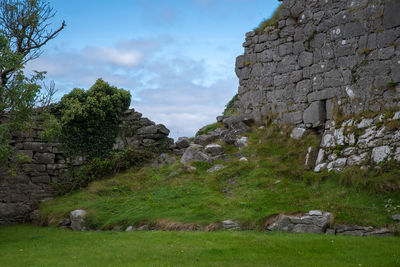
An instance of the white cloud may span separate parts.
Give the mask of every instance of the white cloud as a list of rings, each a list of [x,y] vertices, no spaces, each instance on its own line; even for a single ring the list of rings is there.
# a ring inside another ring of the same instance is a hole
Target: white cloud
[[[133,67],[138,66],[143,56],[140,52],[133,49],[131,50],[121,50],[113,48],[103,47],[97,47],[95,48],[89,48],[85,49],[83,55],[88,58],[88,60],[105,64],[113,64],[117,66],[124,67]]]
[[[76,87],[83,88],[89,88],[97,78],[101,78],[113,85],[130,91],[133,96],[132,106],[146,117],[158,123],[165,124],[171,131],[170,136],[174,138],[181,136],[193,136],[198,129],[207,124],[215,122],[215,117],[221,114],[225,105],[233,95],[237,88],[237,84],[232,65],[232,71],[216,78],[210,74],[215,68],[204,60],[195,60],[181,54],[169,51],[168,47],[173,41],[170,37],[151,40],[129,40],[119,43],[112,47],[96,47],[86,48],[79,51],[65,51],[44,55],[29,64],[28,69],[47,70],[49,79],[53,79],[63,94]]]

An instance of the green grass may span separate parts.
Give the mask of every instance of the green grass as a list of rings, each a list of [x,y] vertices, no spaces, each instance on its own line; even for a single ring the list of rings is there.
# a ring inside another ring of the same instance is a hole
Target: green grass
[[[216,123],[210,124],[203,127],[195,134],[195,136],[202,135],[206,134],[217,129],[218,128],[223,128],[223,124],[218,122]]]
[[[257,33],[256,34],[260,35],[264,33],[264,29],[267,27],[272,26],[276,27],[279,20],[279,16],[280,12],[283,7],[282,3],[274,12],[271,18],[263,20],[259,25],[258,27],[253,30]]]
[[[395,223],[390,217],[399,211],[385,209],[388,199],[392,199],[394,205],[400,204],[400,196],[398,191],[375,190],[377,186],[398,179],[399,168],[393,169],[373,182],[374,187],[356,180],[362,172],[326,173],[317,174],[303,169],[306,147],[319,144],[319,138],[312,134],[299,141],[287,138],[288,129],[282,134],[280,129],[272,127],[263,130],[255,129],[249,137],[250,146],[240,151],[249,159],[248,163],[239,162],[237,158],[230,162],[216,162],[226,165],[225,169],[212,173],[205,172],[213,165],[203,162],[193,163],[198,169],[194,172],[189,172],[180,164],[155,168],[146,167],[140,170],[134,169],[116,175],[108,179],[94,182],[86,189],[58,198],[41,205],[43,220],[54,226],[61,218],[69,216],[69,212],[75,209],[86,209],[89,213],[86,226],[98,229],[110,229],[115,226],[141,225],[146,223],[175,222],[200,224],[204,226],[216,222],[228,219],[238,220],[250,229],[264,230],[264,220],[267,216],[282,212],[307,211],[317,209],[333,212],[337,223],[341,223],[395,228]],[[238,151],[234,146],[224,145],[224,150],[231,154]]]
[[[233,116],[238,114],[238,112],[235,106],[235,103],[238,99],[238,94],[236,93],[232,98],[226,105],[224,110],[223,113],[224,116]]]
[[[400,239],[395,237],[383,238],[354,237],[302,234],[263,233],[255,232],[215,232],[211,233],[197,232],[161,232],[157,231],[137,232],[76,232],[51,228],[41,228],[25,225],[0,227],[0,266],[344,266],[400,266]]]

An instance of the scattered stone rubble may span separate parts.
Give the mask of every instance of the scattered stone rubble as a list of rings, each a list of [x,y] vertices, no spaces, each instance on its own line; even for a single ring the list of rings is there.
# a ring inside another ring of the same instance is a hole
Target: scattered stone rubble
[[[393,235],[393,232],[386,228],[376,229],[372,227],[340,225],[334,225],[334,219],[332,213],[316,210],[312,210],[307,213],[279,214],[269,216],[266,220],[265,231],[275,231],[299,233],[306,233],[343,235],[364,236],[386,236]],[[249,230],[249,228],[241,225],[239,222],[232,220],[223,220],[223,221],[211,224],[205,227],[195,224],[169,223],[161,225],[155,224],[146,224],[136,227],[131,225],[125,228],[125,232],[137,231],[156,230],[179,231],[184,231],[188,230],[195,231],[235,230]],[[60,220],[58,226],[62,228],[68,228],[75,231],[88,231],[92,230],[85,227],[85,220],[88,213],[84,210],[75,210],[70,212],[70,217]],[[111,230],[116,231],[123,230],[122,226],[116,226]],[[400,215],[394,215],[394,220],[400,219],[396,216]]]

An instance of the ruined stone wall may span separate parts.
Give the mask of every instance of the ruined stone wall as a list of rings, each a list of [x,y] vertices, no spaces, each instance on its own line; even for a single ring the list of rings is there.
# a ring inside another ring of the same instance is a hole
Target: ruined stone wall
[[[43,129],[38,128],[23,132],[16,132],[12,133],[11,145],[14,149],[16,155],[13,160],[17,167],[14,174],[10,175],[9,170],[0,170],[0,224],[28,221],[30,212],[35,209],[39,201],[43,201],[53,196],[54,192],[52,184],[59,182],[63,179],[72,179],[67,175],[69,169],[75,166],[81,166],[84,162],[84,158],[79,156],[73,159],[67,160],[62,149],[62,144],[57,142],[47,142],[41,139],[40,135]],[[157,125],[134,110],[130,108],[121,119],[120,131],[114,146],[114,150],[122,150],[128,147],[133,147],[137,149],[141,149],[151,146],[166,146],[173,144],[173,140],[168,138],[169,130],[161,124]]]
[[[274,116],[278,121],[297,125],[301,127],[324,129],[325,122],[334,118],[335,113],[356,114],[366,110],[380,112],[389,108],[400,108],[400,1],[396,0],[283,0],[277,27],[267,27],[260,36],[254,31],[246,33],[245,53],[236,60],[236,73],[240,80],[238,105],[240,113],[253,115],[256,120],[261,121],[268,116]]]

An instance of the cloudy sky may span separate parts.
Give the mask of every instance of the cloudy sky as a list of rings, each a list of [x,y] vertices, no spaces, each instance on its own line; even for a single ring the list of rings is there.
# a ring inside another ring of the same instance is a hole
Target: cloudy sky
[[[243,53],[242,43],[246,32],[255,28],[264,18],[268,18],[279,4],[277,0],[93,0],[50,0],[51,4],[57,12],[53,27],[65,20],[68,26],[43,49],[42,56],[29,64],[27,70],[47,71],[47,80],[54,80],[61,96],[75,88],[90,88],[97,78],[101,78],[113,85],[130,91],[132,95],[132,107],[157,123],[165,124],[171,131],[170,137],[193,136],[198,129],[206,124],[215,122],[215,117],[221,114],[225,105],[237,91],[238,80],[234,72],[235,58]]]

